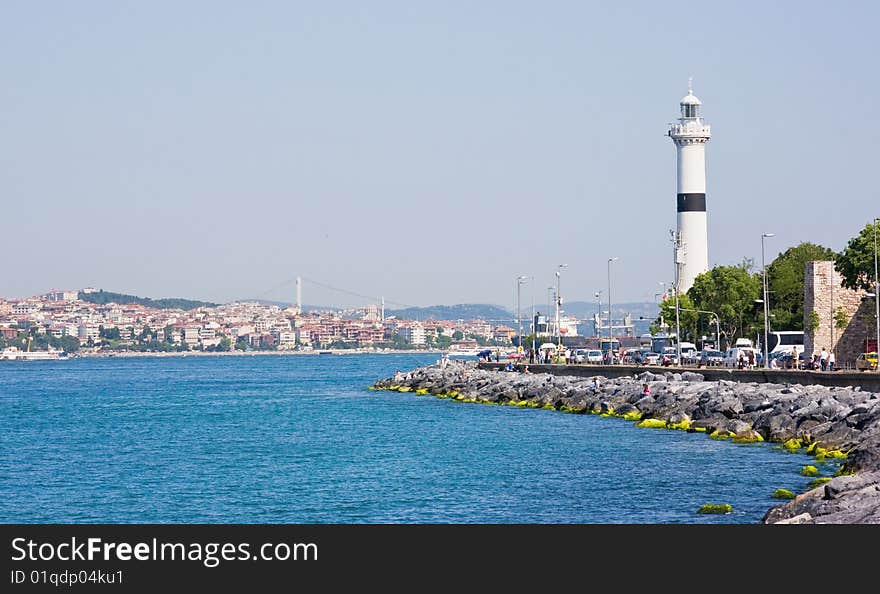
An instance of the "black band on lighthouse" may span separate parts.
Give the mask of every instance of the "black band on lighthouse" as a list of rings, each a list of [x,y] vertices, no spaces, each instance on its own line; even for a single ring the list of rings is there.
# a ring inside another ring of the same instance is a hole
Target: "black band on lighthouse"
[[[677,212],[706,212],[706,202],[705,193],[679,193],[677,196]]]

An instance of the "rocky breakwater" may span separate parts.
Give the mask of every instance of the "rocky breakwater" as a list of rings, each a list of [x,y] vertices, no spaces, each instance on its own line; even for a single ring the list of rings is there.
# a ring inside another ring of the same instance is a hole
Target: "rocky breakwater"
[[[420,368],[375,382],[371,389],[407,392],[477,403],[551,409],[569,413],[622,417],[638,427],[672,429],[705,433],[708,437],[742,443],[771,441],[790,451],[804,451],[820,460],[832,458],[841,460],[838,476],[819,480],[816,487],[767,512],[765,523],[880,523],[880,394],[851,387],[810,386],[704,380],[702,374],[692,372],[656,374],[649,372],[619,378],[561,376],[480,370],[468,363]]]

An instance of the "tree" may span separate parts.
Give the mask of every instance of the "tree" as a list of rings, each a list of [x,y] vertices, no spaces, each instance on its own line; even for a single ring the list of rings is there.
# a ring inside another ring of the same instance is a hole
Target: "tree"
[[[842,278],[842,286],[854,290],[874,291],[874,242],[875,232],[880,239],[880,223],[868,223],[857,236],[851,239],[842,253],[835,255],[835,268]]]
[[[448,349],[452,342],[452,338],[448,336],[444,335],[438,335],[435,340],[435,347],[441,349]]]
[[[751,327],[757,318],[755,300],[760,297],[762,288],[760,275],[751,275],[745,265],[738,266],[717,266],[705,273],[698,275],[687,295],[695,305],[697,309],[711,311],[719,314],[722,332],[730,339],[738,334],[745,335],[751,331]]]
[[[456,341],[461,340],[465,337],[464,336],[462,332],[458,330],[455,330],[452,335],[452,339]]]
[[[834,251],[828,248],[808,242],[804,242],[783,252],[767,266],[767,278],[770,310],[772,323],[776,329],[803,330],[804,306],[804,274],[806,262],[818,260],[825,261],[834,260],[836,255]]]
[[[50,339],[50,343],[54,348],[62,350],[69,353],[77,352],[80,346],[79,341],[75,336],[64,335],[62,337]]]
[[[121,337],[119,328],[115,326],[109,328],[105,328],[102,324],[99,328],[99,337],[109,340],[119,340]]]
[[[805,330],[812,336],[813,336],[820,326],[820,319],[818,313],[814,310],[810,312],[810,320],[808,326]]]
[[[697,330],[699,319],[699,313],[692,311],[698,309],[687,294],[681,294],[679,297],[679,323],[682,339],[688,338],[692,341],[697,334]],[[675,296],[672,295],[660,304],[660,315],[655,322],[659,328],[660,320],[662,315],[664,324],[668,326],[674,333],[676,312],[675,301]]]

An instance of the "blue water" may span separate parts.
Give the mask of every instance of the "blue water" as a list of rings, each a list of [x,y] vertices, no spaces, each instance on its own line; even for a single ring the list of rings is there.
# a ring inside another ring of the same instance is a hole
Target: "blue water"
[[[816,462],[804,455],[786,453],[767,445],[735,445],[684,432],[640,429],[623,420],[540,410],[458,403],[427,396],[369,391],[365,388],[378,378],[436,360],[436,355],[320,355],[312,356],[198,357],[118,359],[77,359],[59,362],[5,362],[0,365],[0,522],[31,523],[619,523],[753,523],[775,502],[769,495],[780,486],[800,493],[809,480],[798,473],[803,465]],[[705,502],[731,502],[734,514],[702,517],[694,511]],[[832,474],[836,465],[820,465],[824,474]]]

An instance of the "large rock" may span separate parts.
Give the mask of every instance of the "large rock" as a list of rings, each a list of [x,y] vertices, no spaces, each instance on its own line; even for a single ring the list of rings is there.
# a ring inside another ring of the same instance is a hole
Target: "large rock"
[[[704,377],[702,374],[688,371],[684,371],[686,372],[681,373],[681,380],[689,382],[704,382]]]
[[[729,418],[733,418],[743,412],[743,407],[741,402],[735,398],[726,398],[716,406],[716,411]]]
[[[787,414],[777,414],[770,417],[768,421],[766,437],[771,441],[778,442],[784,442],[796,436],[797,427],[795,421]]]

